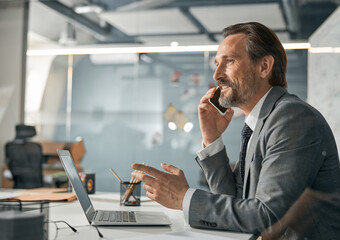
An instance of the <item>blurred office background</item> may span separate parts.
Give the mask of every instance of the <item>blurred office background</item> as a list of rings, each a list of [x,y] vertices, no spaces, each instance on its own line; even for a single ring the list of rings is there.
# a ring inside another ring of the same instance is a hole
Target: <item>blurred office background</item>
[[[96,173],[96,191],[118,191],[119,185],[108,169],[112,167],[123,179],[130,180],[130,164],[136,162],[145,163],[160,169],[160,162],[170,163],[184,170],[191,187],[201,188],[200,170],[194,159],[201,146],[201,137],[198,120],[197,107],[201,98],[209,88],[215,85],[213,78],[214,68],[213,62],[217,47],[223,38],[221,32],[224,27],[240,22],[255,21],[261,22],[274,30],[286,48],[288,59],[287,79],[289,91],[310,103],[325,115],[333,130],[339,147],[340,123],[336,103],[340,102],[339,66],[340,58],[340,0],[317,1],[297,0],[129,0],[113,1],[109,0],[9,1],[0,1],[0,75],[0,167],[4,167],[4,144],[15,137],[15,124],[22,123],[35,126],[37,131],[36,141],[73,142],[83,138],[86,152],[81,161],[84,172]],[[234,118],[223,138],[232,164],[237,161],[240,147],[240,133],[245,117],[236,109]],[[196,49],[182,51],[181,46],[202,46]]]

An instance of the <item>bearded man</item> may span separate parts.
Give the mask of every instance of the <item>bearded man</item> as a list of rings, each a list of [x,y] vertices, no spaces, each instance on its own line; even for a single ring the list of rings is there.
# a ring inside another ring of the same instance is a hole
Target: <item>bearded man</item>
[[[210,188],[210,192],[190,188],[185,178],[183,171],[167,164],[162,164],[163,172],[149,166],[133,164],[132,168],[146,173],[133,173],[133,176],[145,182],[144,188],[148,197],[167,207],[182,210],[191,227],[227,230],[252,233],[258,235],[280,220],[306,189],[326,193],[340,192],[340,170],[338,153],[333,134],[325,119],[318,111],[294,95],[287,93],[286,70],[287,60],[285,50],[274,32],[260,23],[250,22],[230,26],[224,29],[224,39],[218,49],[215,59],[216,69],[214,76],[221,91],[220,104],[228,109],[225,115],[221,115],[208,101],[217,89],[210,89],[202,98],[198,107],[198,112],[204,148],[197,152],[197,161],[204,173]],[[233,111],[232,107],[239,107],[245,114],[245,125],[242,131],[242,143],[239,160],[233,170],[230,166],[226,148],[221,137],[232,119]],[[308,233],[308,237],[318,239],[338,239],[334,232],[325,230],[320,238],[320,229],[325,229],[325,222],[320,219],[312,219],[317,226]]]

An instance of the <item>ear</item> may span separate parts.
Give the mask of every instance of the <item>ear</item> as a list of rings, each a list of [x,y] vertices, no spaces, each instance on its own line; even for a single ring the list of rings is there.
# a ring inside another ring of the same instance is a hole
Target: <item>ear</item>
[[[274,60],[273,56],[269,55],[265,56],[260,60],[259,71],[260,69],[260,74],[261,78],[265,79],[266,78],[270,77],[271,72],[274,64]]]

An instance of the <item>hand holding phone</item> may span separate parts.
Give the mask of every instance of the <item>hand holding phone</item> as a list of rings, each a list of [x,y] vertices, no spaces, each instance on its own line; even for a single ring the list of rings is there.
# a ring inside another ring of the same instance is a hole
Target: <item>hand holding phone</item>
[[[219,104],[219,100],[221,92],[221,90],[218,86],[212,98],[209,99],[209,101],[212,105],[213,106],[216,108],[221,115],[225,115],[228,108],[226,108],[222,106]]]

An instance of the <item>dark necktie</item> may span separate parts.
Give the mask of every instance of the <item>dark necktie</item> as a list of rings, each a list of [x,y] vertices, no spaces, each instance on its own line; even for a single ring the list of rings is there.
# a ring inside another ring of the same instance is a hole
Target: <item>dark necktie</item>
[[[247,148],[248,142],[253,132],[250,127],[246,124],[245,124],[242,130],[241,135],[241,144],[240,161],[240,171],[242,182],[242,183],[244,182],[245,166],[245,160]]]

